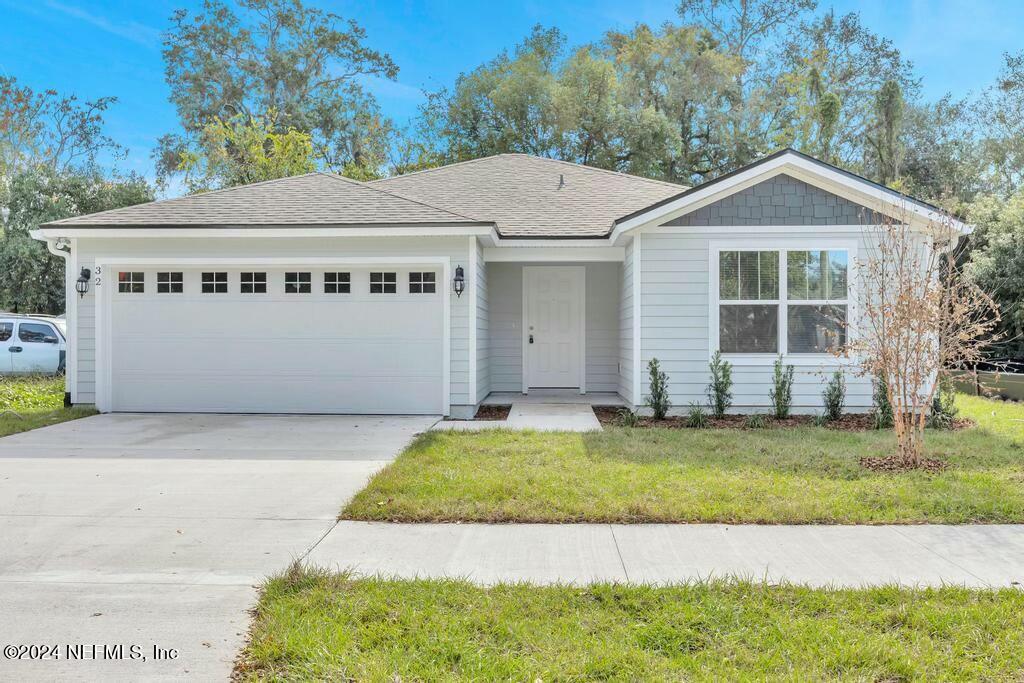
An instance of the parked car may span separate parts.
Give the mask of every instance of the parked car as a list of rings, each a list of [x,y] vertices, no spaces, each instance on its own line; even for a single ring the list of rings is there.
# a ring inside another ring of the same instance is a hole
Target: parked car
[[[66,320],[50,316],[0,313],[0,374],[56,374],[64,371],[66,354]]]

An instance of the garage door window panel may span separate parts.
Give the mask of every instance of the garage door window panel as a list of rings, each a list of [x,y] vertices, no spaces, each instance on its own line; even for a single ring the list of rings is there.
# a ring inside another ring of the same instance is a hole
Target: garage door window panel
[[[290,294],[307,294],[311,293],[311,272],[285,272],[285,293]]]
[[[157,293],[161,294],[172,293],[183,293],[183,272],[157,272]]]
[[[324,275],[324,292],[327,294],[348,294],[351,290],[351,274],[348,272],[326,272]]]
[[[240,292],[243,294],[262,294],[267,293],[267,276],[266,272],[242,272],[240,276]]]
[[[370,272],[370,294],[392,294],[397,293],[397,272]]]
[[[228,273],[226,272],[203,272],[201,275],[201,289],[202,293],[228,293]]]
[[[436,274],[433,272],[409,272],[409,292],[413,294],[432,294],[436,292]]]
[[[144,293],[144,272],[130,271],[131,272],[121,271],[118,275],[118,293]]]

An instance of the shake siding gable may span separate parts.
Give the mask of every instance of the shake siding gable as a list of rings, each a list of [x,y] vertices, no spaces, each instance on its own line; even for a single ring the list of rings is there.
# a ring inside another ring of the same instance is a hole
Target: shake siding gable
[[[780,174],[666,223],[671,226],[740,226],[779,225],[860,225],[871,219],[872,210],[784,174]]]

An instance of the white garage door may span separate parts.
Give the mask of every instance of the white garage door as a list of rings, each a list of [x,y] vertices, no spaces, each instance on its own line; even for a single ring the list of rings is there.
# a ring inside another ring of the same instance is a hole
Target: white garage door
[[[413,414],[441,414],[444,410],[443,364],[444,323],[442,271],[437,265],[417,267],[301,267],[272,269],[265,266],[181,268],[116,266],[107,268],[109,318],[110,410],[128,411]]]

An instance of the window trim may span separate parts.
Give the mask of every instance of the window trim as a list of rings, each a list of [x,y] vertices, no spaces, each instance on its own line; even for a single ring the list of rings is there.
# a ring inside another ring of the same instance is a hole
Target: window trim
[[[184,294],[184,271],[156,271],[156,285],[155,294]],[[161,282],[160,276],[165,274],[168,278],[166,282]],[[179,285],[181,289],[177,291],[172,290],[174,285]],[[167,286],[167,291],[161,291],[161,285]],[[176,275],[179,279],[176,280],[172,277]]]
[[[436,271],[430,270],[426,271],[409,271],[407,275],[408,289],[408,294],[423,295],[433,295],[437,293],[437,278]],[[414,275],[419,276],[419,281],[414,283],[413,279]],[[433,287],[432,291],[425,291],[425,286]],[[418,286],[420,291],[414,291],[414,286]],[[433,279],[428,280],[424,277],[428,275]]]
[[[200,271],[200,294],[230,294],[230,271],[223,271],[216,270],[212,271]],[[203,279],[206,274],[212,275],[212,279],[208,282]],[[205,291],[205,286],[208,284],[214,287],[211,291]],[[218,285],[223,285],[224,289],[218,292]],[[218,279],[217,275],[224,275],[223,280]]]
[[[283,277],[283,286],[282,293],[286,295],[308,295],[313,293],[312,284],[313,280],[312,275],[312,271],[297,270],[295,271],[285,271]],[[295,291],[288,291],[289,286],[295,286]],[[291,280],[289,276],[294,276]]]
[[[117,271],[117,294],[145,294],[146,271],[130,270],[124,271]],[[129,275],[127,280],[122,280],[120,276],[125,274]],[[142,289],[136,290],[132,288],[136,285],[140,285]],[[140,275],[142,279],[136,280],[135,278],[136,275]],[[128,289],[121,289],[125,284]]]
[[[267,271],[239,271],[239,294],[251,295],[255,296],[262,295],[266,295],[270,292],[269,277]],[[245,275],[251,275],[252,279],[247,282],[243,279]],[[251,287],[253,291],[246,291],[246,284]],[[262,286],[262,291],[257,291],[258,286]],[[257,276],[262,276],[262,279],[256,280]]]
[[[709,358],[719,349],[720,302],[719,279],[720,253],[724,251],[774,251],[779,253],[779,278],[778,299],[753,301],[728,300],[730,304],[777,305],[779,310],[778,317],[779,353],[723,353],[723,358],[738,366],[771,366],[780,355],[785,363],[797,366],[839,366],[853,363],[854,359],[827,353],[788,353],[788,306],[793,305],[815,305],[836,304],[839,300],[788,300],[788,251],[847,251],[847,342],[856,337],[855,322],[857,318],[857,284],[856,269],[858,241],[847,238],[823,237],[811,237],[783,239],[738,237],[734,239],[713,240],[709,242],[708,320]]]
[[[368,294],[373,295],[398,295],[398,271],[394,270],[369,271],[368,290]],[[381,292],[373,292],[374,284],[381,286]],[[382,276],[379,282],[374,282],[374,275],[378,275]],[[390,285],[394,287],[394,291],[386,291],[386,287]],[[390,281],[384,276],[391,275],[394,279]]]
[[[348,295],[352,293],[353,279],[351,271],[326,270],[323,274],[323,294],[332,296],[341,295]],[[328,282],[328,276],[334,276],[334,282]],[[332,286],[334,287],[334,292],[327,289]],[[347,279],[343,280],[339,277],[344,275]],[[344,292],[341,289],[343,286],[347,288]]]

